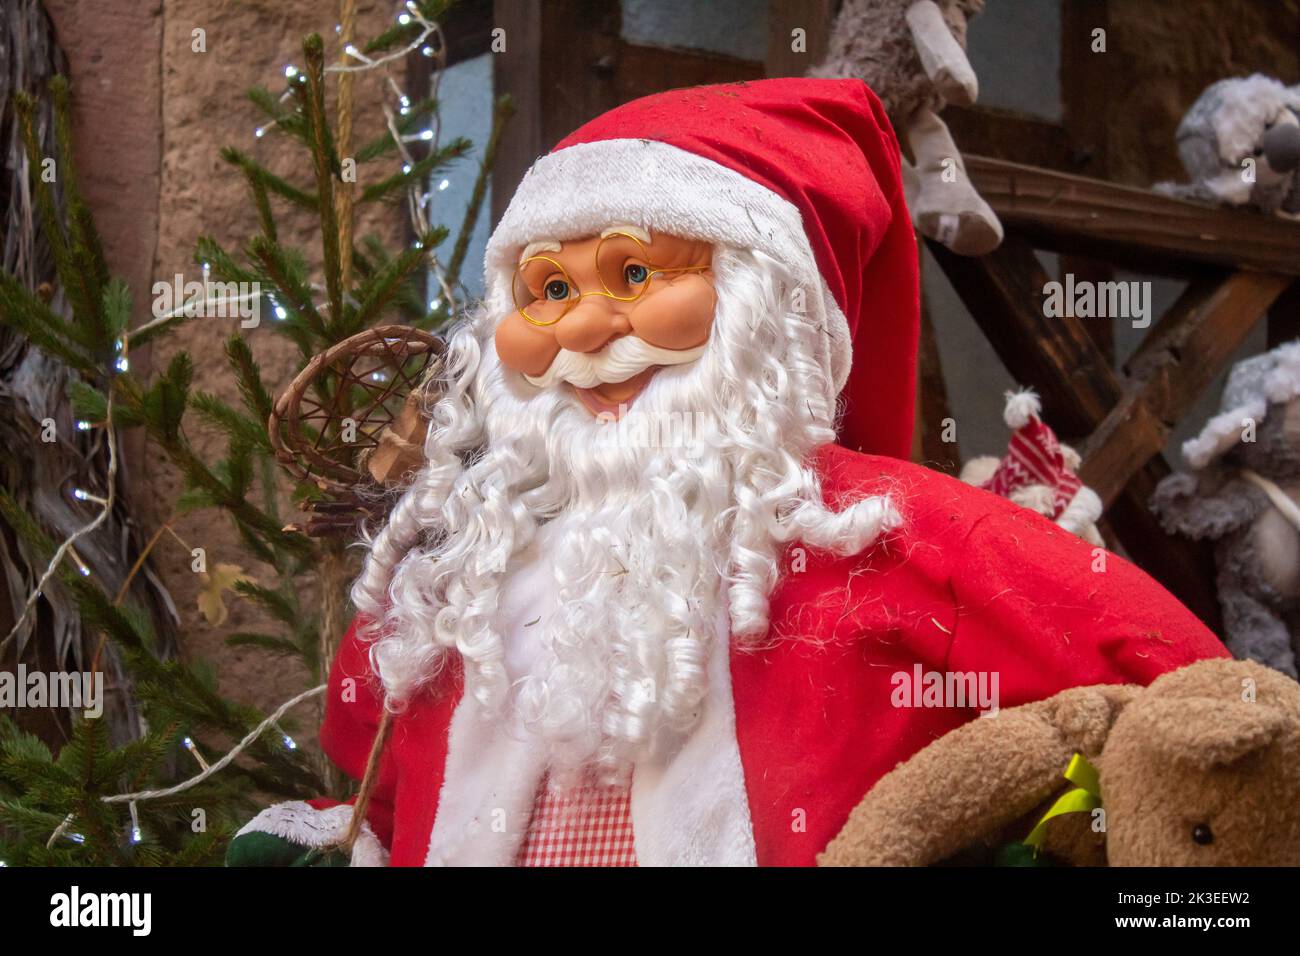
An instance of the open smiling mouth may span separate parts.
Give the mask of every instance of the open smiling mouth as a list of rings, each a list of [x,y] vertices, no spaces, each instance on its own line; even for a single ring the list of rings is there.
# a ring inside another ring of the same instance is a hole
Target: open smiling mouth
[[[571,386],[586,408],[596,416],[613,416],[616,420],[625,409],[631,405],[661,366],[650,366],[629,379],[618,383],[604,383],[588,388],[582,388]]]

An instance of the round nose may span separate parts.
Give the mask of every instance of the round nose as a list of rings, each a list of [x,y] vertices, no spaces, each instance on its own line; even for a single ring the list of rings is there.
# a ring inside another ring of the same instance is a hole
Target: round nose
[[[1300,165],[1300,125],[1291,123],[1278,123],[1265,133],[1261,144],[1264,155],[1273,171],[1283,173],[1288,172]]]
[[[616,308],[614,301],[607,296],[586,296],[555,326],[555,341],[563,348],[576,352],[597,352],[613,339],[631,333],[631,327],[627,317]]]

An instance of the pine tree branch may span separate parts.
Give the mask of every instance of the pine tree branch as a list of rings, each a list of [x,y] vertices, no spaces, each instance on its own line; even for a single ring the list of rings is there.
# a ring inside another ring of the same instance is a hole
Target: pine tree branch
[[[329,122],[325,113],[323,67],[323,44],[319,34],[311,34],[304,43],[303,49],[307,64],[305,90],[301,94],[310,135],[322,233],[323,267],[332,320],[337,322],[342,317],[343,307],[339,230],[334,199],[333,176],[339,165],[333,148]],[[297,89],[304,90],[303,83]]]
[[[467,153],[473,147],[468,139],[458,138],[414,163],[404,170],[368,186],[362,192],[359,202],[368,203],[394,199],[396,193],[415,184],[422,183],[438,170]]]

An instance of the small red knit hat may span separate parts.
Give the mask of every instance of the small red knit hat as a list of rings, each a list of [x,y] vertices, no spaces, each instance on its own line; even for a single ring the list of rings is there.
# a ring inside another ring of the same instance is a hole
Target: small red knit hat
[[[1075,471],[1077,456],[1066,453],[1054,432],[1039,416],[1041,409],[1039,398],[1032,390],[1025,389],[1015,393],[1007,392],[1004,419],[1013,432],[1006,453],[991,476],[978,486],[1004,497],[1011,498],[1016,491],[1032,486],[1046,487],[1052,493],[1052,511],[1049,518],[1076,534],[1083,525],[1095,523],[1102,513],[1101,501],[1093,491],[1082,484]]]
[[[827,371],[845,406],[838,435],[843,445],[873,453],[906,457],[911,449],[919,311],[917,249],[903,194],[897,141],[877,97],[859,80],[786,78],[674,90],[640,99],[611,110],[579,128],[529,169],[487,247],[487,287],[491,306],[508,305],[511,276],[521,250],[532,241],[573,239],[596,234],[612,225],[625,225],[759,251],[782,262],[820,295],[808,296],[808,321],[825,333]]]

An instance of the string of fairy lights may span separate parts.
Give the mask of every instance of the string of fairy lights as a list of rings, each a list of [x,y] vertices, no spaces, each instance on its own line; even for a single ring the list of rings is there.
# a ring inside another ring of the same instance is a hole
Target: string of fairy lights
[[[381,102],[385,123],[397,149],[403,173],[410,173],[417,163],[410,146],[422,143],[437,145],[441,130],[435,109],[431,128],[402,134],[399,117],[408,116],[413,107],[411,98],[393,77],[390,67],[416,52],[434,61],[428,96],[435,97],[446,60],[445,38],[438,23],[425,17],[414,0],[406,0],[394,15],[398,25],[418,27],[415,38],[397,50],[372,58],[350,42],[344,43],[342,53],[348,60],[325,67],[325,73],[340,74],[380,71],[393,102]],[[22,607],[16,622],[0,644],[0,655],[23,632],[43,592],[65,560],[71,560],[79,574],[89,577],[93,571],[76,552],[75,543],[105,523],[117,503],[118,441],[110,387],[103,422],[76,421],[78,431],[100,430],[108,444],[109,462],[105,477],[106,491],[102,496],[78,487],[71,492],[74,499],[98,506],[96,514],[62,541]],[[275,728],[285,749],[297,750],[297,743],[277,723],[292,708],[324,693],[327,685],[321,684],[288,699],[219,759],[209,762],[188,735],[181,742],[199,767],[201,772],[169,788],[102,796],[107,804],[128,803],[131,844],[144,841],[137,803],[176,795],[200,784],[229,765],[269,729]],[[265,297],[277,319],[284,320],[288,313],[271,295],[261,292],[228,296],[223,288],[216,296],[210,295],[210,262],[201,264],[204,291],[122,336],[118,341],[112,367],[118,372],[128,372],[130,339],[183,316],[204,314],[210,309],[226,309]],[[417,179],[408,184],[406,196],[407,215],[416,236],[427,234],[433,193],[445,190],[449,184],[444,178],[431,191]],[[47,850],[63,838],[81,845],[86,837],[72,829],[76,815],[68,814],[46,840]],[[430,276],[441,287],[440,296],[449,304],[455,299],[433,250],[427,253]],[[291,85],[304,79],[299,68],[287,63],[282,72]],[[253,130],[254,139],[260,141],[275,124],[274,120]],[[294,93],[290,85],[278,99],[282,103]],[[324,291],[318,283],[312,283],[312,291]],[[437,299],[429,302],[430,312],[439,304]],[[341,23],[334,30],[342,35]]]

